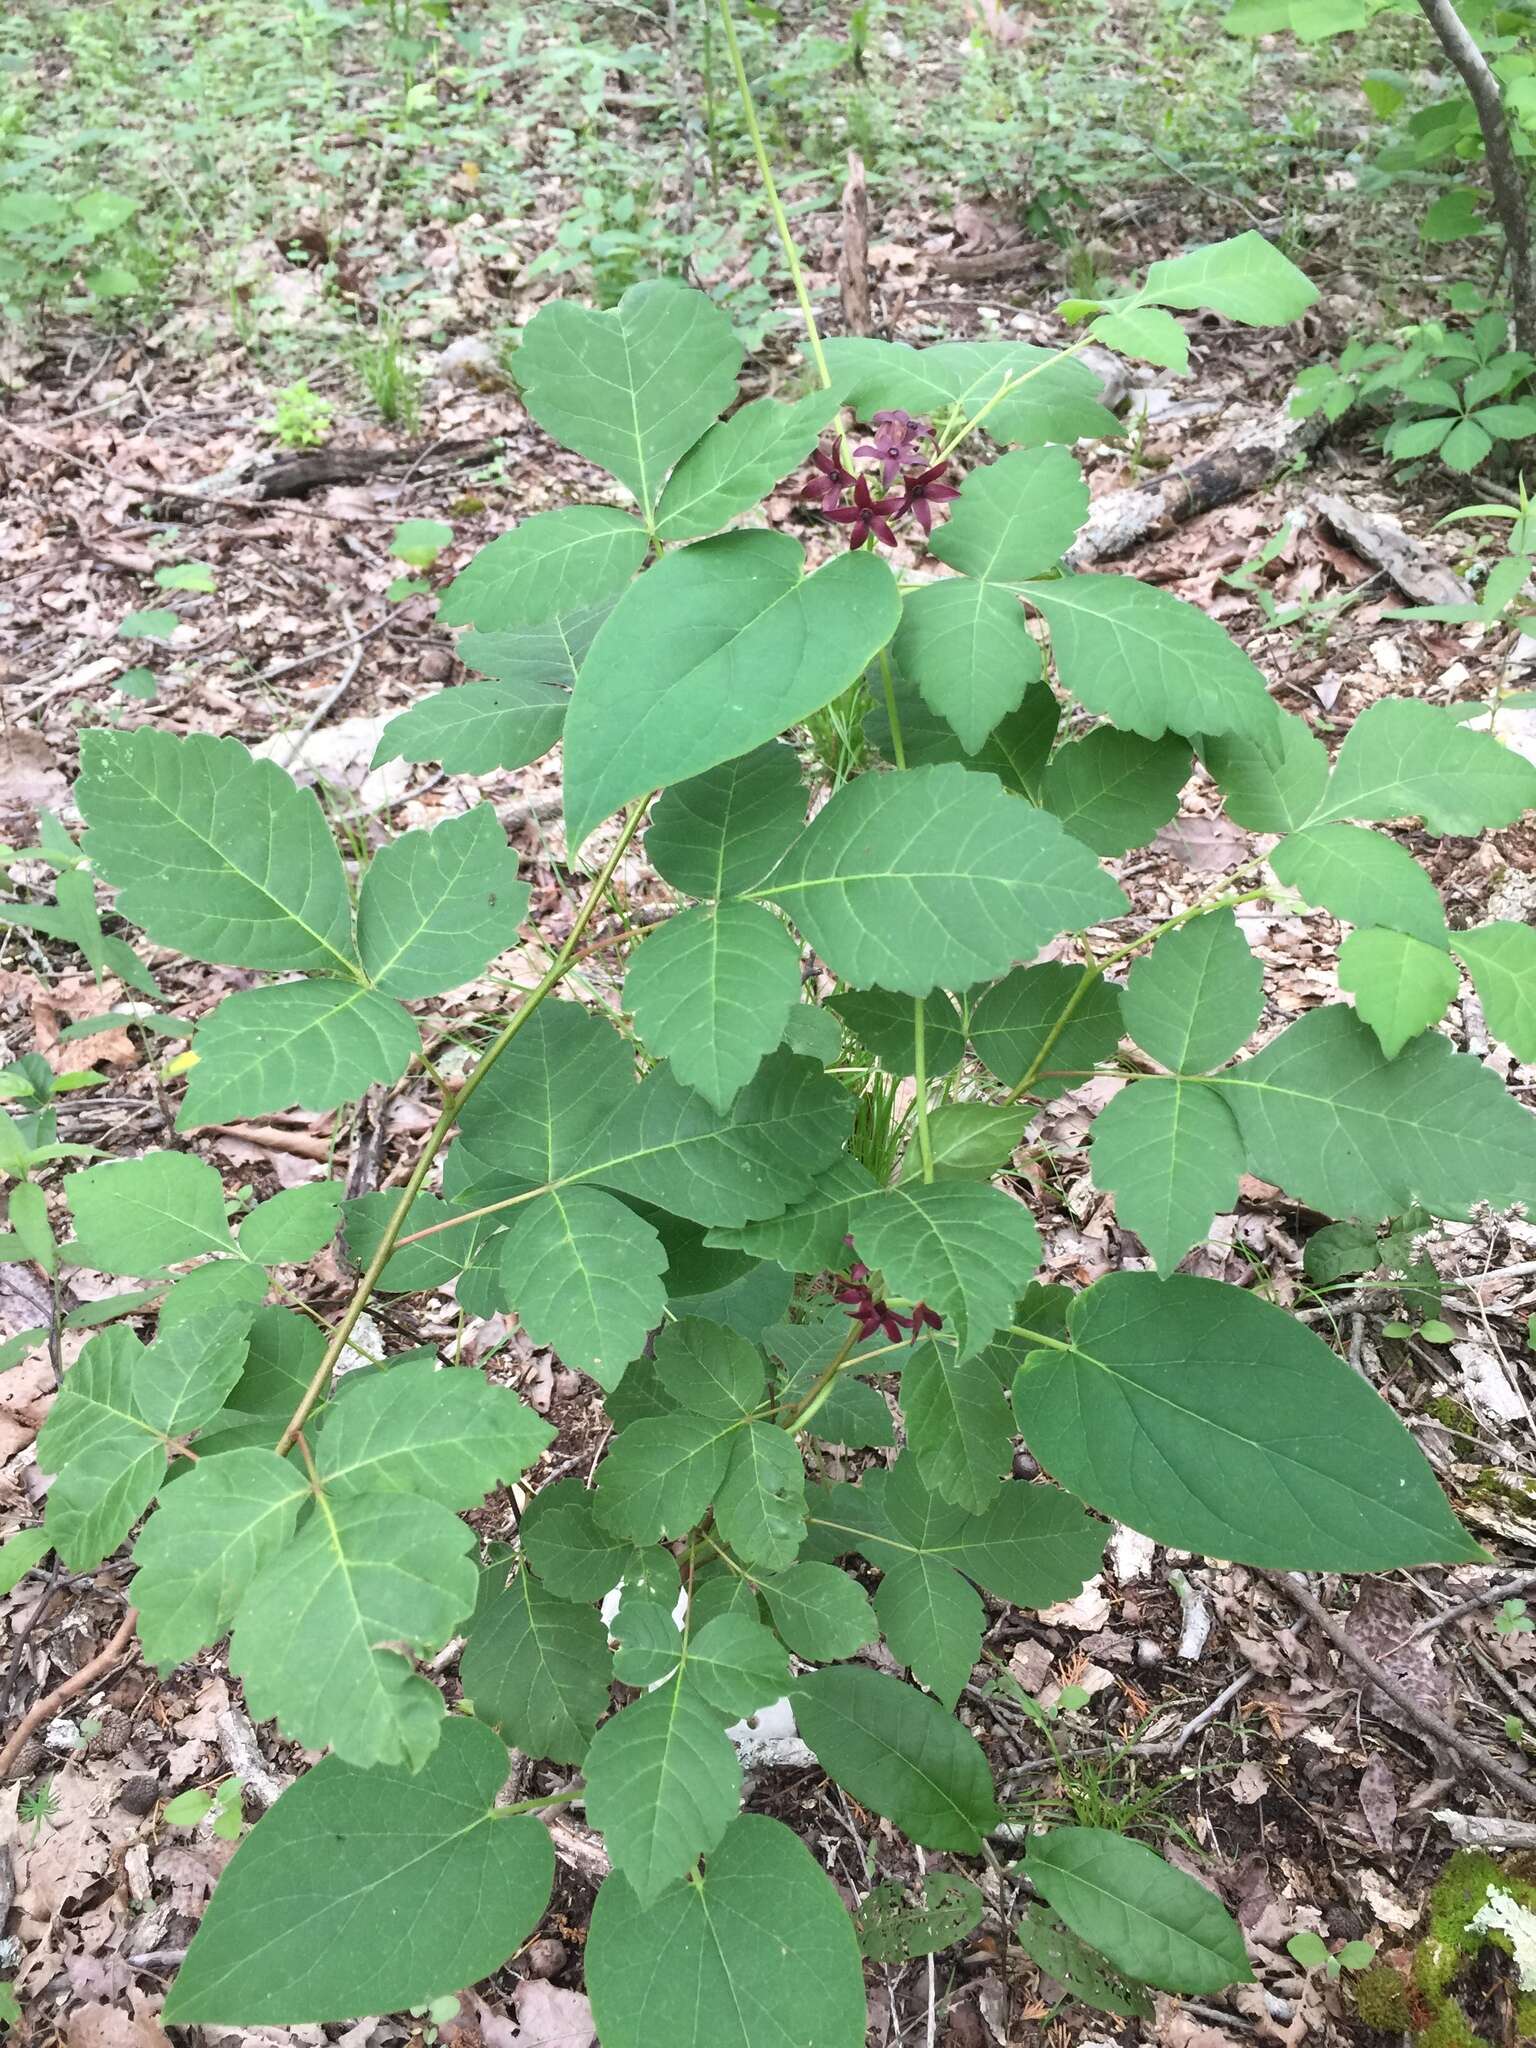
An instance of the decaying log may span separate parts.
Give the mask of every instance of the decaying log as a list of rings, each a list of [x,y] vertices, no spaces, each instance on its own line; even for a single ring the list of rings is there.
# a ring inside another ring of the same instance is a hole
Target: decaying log
[[[869,214],[865,166],[857,150],[848,150],[848,173],[841,200],[841,235],[837,270],[844,330],[848,335],[868,337],[873,331],[868,268],[868,236]]]

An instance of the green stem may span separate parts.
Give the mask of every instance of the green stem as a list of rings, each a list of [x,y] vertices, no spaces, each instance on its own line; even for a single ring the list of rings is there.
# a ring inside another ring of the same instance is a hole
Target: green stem
[[[882,648],[879,656],[884,699],[891,731],[892,747],[895,764],[898,770],[905,770],[906,764],[903,737],[895,699],[893,672],[887,649]]]
[[[847,1338],[834,1358],[818,1377],[807,1396],[781,1421],[781,1427],[793,1433],[797,1433],[825,1402],[835,1381],[854,1348],[858,1335],[858,1324],[850,1322]]]
[[[503,1053],[564,976],[655,791],[630,808],[617,841],[579,911],[568,936],[539,983],[489,1047],[459,1089],[445,1101],[393,1211],[384,1232],[327,1344],[326,1350],[276,1446],[278,1455],[285,1455],[327,1387],[335,1367],[399,1239],[407,1217],[459,1115]]]
[[[753,99],[731,11],[730,0],[719,0],[719,13],[731,65],[760,174],[807,333],[808,344],[821,386],[830,390],[832,382],[800,258],[776,184]]]
[[[494,1821],[541,1812],[551,1807],[579,1801],[585,1798],[586,1788],[583,1784],[560,1792],[538,1796],[492,1809],[488,1817]]]
[[[1058,363],[1074,358],[1090,345],[1090,337],[1085,333],[1079,340],[1050,355],[1016,377],[1006,379],[977,412],[961,423],[939,447],[935,459],[942,462],[978,427],[999,403]]]
[[[925,1028],[925,999],[917,996],[914,1000],[914,1075],[918,1141],[923,1184],[931,1184],[935,1178],[928,1118],[928,1087],[926,1069]]]

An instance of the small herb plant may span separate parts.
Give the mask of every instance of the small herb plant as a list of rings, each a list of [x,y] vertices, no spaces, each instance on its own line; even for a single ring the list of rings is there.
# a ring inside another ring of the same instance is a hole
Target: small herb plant
[[[151,1342],[112,1322],[71,1365],[38,1442],[49,1540],[69,1571],[90,1572],[132,1537],[138,1641],[163,1670],[224,1639],[251,1714],[324,1756],[249,1831],[220,1882],[164,2007],[168,2023],[289,2024],[427,2006],[503,1965],[547,1910],[555,1859],[543,1811],[580,1799],[612,1862],[592,1915],[585,1976],[604,2048],[760,2048],[795,2010],[815,2048],[862,2048],[866,2024],[859,1927],[811,1852],[779,1820],[747,1812],[731,1724],[785,1695],[822,1770],[923,1848],[977,1858],[1003,1819],[986,1748],[957,1716],[993,1599],[1033,1609],[1075,1594],[1098,1566],[1108,1516],[1169,1545],[1266,1567],[1356,1572],[1481,1557],[1392,1409],[1318,1335],[1255,1291],[1175,1272],[1250,1172],[1356,1225],[1512,1207],[1536,1190],[1536,1117],[1433,1027],[1470,969],[1492,1032],[1536,1058],[1536,932],[1510,923],[1452,933],[1425,872],[1374,824],[1416,818],[1438,835],[1505,825],[1536,803],[1536,767],[1432,705],[1388,698],[1361,713],[1334,761],[1210,618],[1154,585],[1061,568],[1089,501],[1072,443],[1117,428],[1072,347],[809,338],[820,389],[736,406],[740,345],[727,316],[697,290],[642,283],[609,312],[556,302],[526,328],[517,373],[528,412],[633,501],[540,511],[478,553],[442,599],[478,680],[425,697],[389,725],[381,752],[471,775],[523,767],[561,741],[567,847],[594,842],[594,879],[539,978],[484,1020],[473,1062],[449,1078],[422,1052],[421,1010],[515,945],[531,896],[490,804],[384,844],[351,885],[317,800],[234,741],[141,728],[86,733],[77,795],[91,870],[156,945],[257,975],[198,1026],[179,1128],[347,1103],[421,1065],[441,1104],[402,1186],[348,1201],[334,1179],[288,1190],[232,1218],[218,1174],[188,1149],[74,1166],[62,1180],[73,1237],[57,1243],[34,1178],[11,1195],[12,1254],[125,1277],[121,1314],[156,1312]],[[1116,1827],[1063,1825],[1030,1839],[1020,1940],[1054,1974],[1115,2011],[1149,2011],[1144,1985],[1203,1994],[1250,1976],[1240,1930],[1211,1893]],[[507,1314],[601,1388],[613,1436],[594,1474],[539,1487],[509,1549],[482,1555],[462,1513],[539,1463],[553,1432],[512,1390],[418,1350],[336,1376],[369,1300],[452,1287],[469,1315]],[[1022,1176],[1039,1105],[1094,1074],[1123,1082],[1093,1126],[1092,1167],[1147,1260],[1078,1291],[1049,1281]],[[1312,287],[1256,233],[1167,262],[1091,324],[1127,348],[1168,349],[1168,312],[1203,307],[1252,324],[1296,318]],[[1239,825],[1275,837],[1272,885],[1258,856],[1151,928],[1102,866],[1174,818],[1197,756]],[[1264,898],[1344,920],[1339,1001],[1292,1019],[1256,1051],[1265,980],[1236,912]],[[675,907],[628,941],[620,1015],[564,998],[621,861],[640,834]],[[362,1277],[330,1328],[269,1282],[324,1247],[339,1224]],[[791,734],[839,702],[864,729],[835,789],[808,788]],[[734,524],[809,465],[802,518],[845,545],[814,570],[792,533]],[[806,1469],[819,1440],[875,1453],[857,1481],[829,1484]],[[461,1712],[417,1665],[460,1634]],[[503,1806],[510,1745],[537,1763],[533,1790]],[[927,545],[920,570],[898,578],[883,552],[894,535]],[[962,477],[954,458],[984,430],[1000,453]],[[1020,1434],[1050,1480],[1010,1477]]]
[[[299,380],[278,392],[268,429],[285,447],[304,448],[324,445],[333,431],[334,415],[330,401],[312,391],[306,380]]]

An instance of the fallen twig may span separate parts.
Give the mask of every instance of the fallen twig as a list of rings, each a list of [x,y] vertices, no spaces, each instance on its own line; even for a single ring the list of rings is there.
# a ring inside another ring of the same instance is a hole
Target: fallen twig
[[[129,1646],[138,1617],[137,1609],[129,1607],[116,1629],[100,1652],[35,1703],[23,1717],[0,1751],[0,1781],[9,1776],[17,1759],[35,1732],[52,1720],[67,1701],[90,1688],[107,1675]]]
[[[1453,1810],[1435,1809],[1432,1816],[1446,1827],[1453,1841],[1461,1847],[1536,1849],[1536,1823],[1493,1816],[1463,1814]]]
[[[1407,1636],[1399,1647],[1405,1647],[1453,1622],[1490,1606],[1501,1605],[1507,1599],[1519,1596],[1536,1584],[1536,1570],[1528,1570],[1489,1586],[1480,1593],[1465,1599],[1431,1617],[1419,1625]]]
[[[1311,1591],[1292,1575],[1255,1567],[1260,1577],[1288,1595],[1326,1635],[1330,1642],[1422,1731],[1478,1769],[1510,1796],[1527,1804],[1536,1804],[1536,1782],[1485,1752],[1478,1744],[1454,1730],[1442,1718],[1429,1712],[1375,1660],[1360,1649]]]

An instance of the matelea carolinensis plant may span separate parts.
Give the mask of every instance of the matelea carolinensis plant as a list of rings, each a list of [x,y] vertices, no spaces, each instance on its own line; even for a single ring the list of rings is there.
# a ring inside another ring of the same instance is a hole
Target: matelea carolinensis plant
[[[1536,1059],[1536,931],[1506,922],[1453,933],[1427,875],[1379,823],[1470,835],[1536,806],[1536,767],[1448,709],[1392,698],[1363,710],[1333,758],[1208,616],[1131,576],[1063,572],[1089,500],[1072,444],[1117,430],[1073,344],[816,342],[825,389],[737,405],[738,342],[707,296],[652,282],[606,313],[554,303],[529,324],[516,371],[531,416],[615,480],[614,503],[541,511],[483,549],[446,594],[475,681],[428,696],[390,724],[380,752],[471,776],[524,766],[562,743],[567,846],[598,845],[595,880],[544,974],[483,1020],[467,1067],[420,1059],[442,1107],[404,1186],[344,1204],[333,1180],[282,1193],[230,1224],[218,1174],[188,1149],[78,1167],[63,1184],[76,1238],[56,1248],[30,1182],[11,1198],[16,1251],[141,1282],[68,1370],[36,1451],[51,1482],[43,1534],[71,1572],[89,1572],[134,1536],[132,1597],[144,1656],[163,1671],[223,1641],[251,1715],[326,1757],[285,1792],[233,1855],[164,2007],[167,2022],[308,2023],[428,2004],[497,1970],[538,1926],[552,1893],[551,1806],[579,1801],[612,1863],[591,1917],[585,1976],[604,2048],[859,2048],[866,2027],[860,1928],[810,1849],[780,1820],[747,1811],[732,1724],[785,1697],[821,1771],[922,1848],[977,1859],[1006,1818],[986,1749],[955,1711],[978,1661],[989,1600],[1035,1610],[1079,1591],[1114,1520],[1171,1547],[1264,1567],[1357,1572],[1479,1557],[1408,1432],[1360,1374],[1264,1291],[1176,1273],[1250,1172],[1366,1246],[1536,1192],[1536,1119],[1434,1026],[1469,971],[1493,1034]],[[266,975],[199,1024],[179,1127],[344,1104],[411,1071],[425,1009],[517,944],[531,895],[489,803],[382,845],[353,889],[317,800],[233,741],[144,728],[87,733],[77,794],[90,866],[156,944]],[[1063,1826],[1028,1839],[1022,1945],[1113,2010],[1146,2010],[1145,1985],[1205,1994],[1248,1975],[1241,1933],[1211,1892],[1119,1833]],[[538,1486],[550,1427],[486,1372],[427,1351],[336,1374],[369,1297],[451,1289],[467,1317],[508,1316],[600,1387],[613,1433],[593,1472]],[[1078,1292],[1040,1279],[1038,1110],[1095,1074],[1122,1081],[1092,1128],[1090,1168],[1147,1258]],[[1172,307],[1257,322],[1295,318],[1312,288],[1252,233],[1165,263],[1085,330],[1131,353],[1169,351]],[[1172,819],[1196,769],[1268,849],[1151,929],[1104,866]],[[1276,915],[1341,919],[1340,999],[1266,1026],[1265,979],[1234,908],[1263,897]],[[625,937],[622,1007],[584,1004],[569,980],[621,858],[639,835],[674,909]],[[363,1278],[330,1330],[267,1280],[328,1242],[339,1217]],[[808,462],[825,566],[753,510]],[[484,1553],[463,1512],[531,1473],[513,1547]],[[13,1128],[21,1172],[57,1157],[44,1110]],[[881,553],[897,529],[929,535],[924,569],[899,579]],[[819,1442],[852,1448],[856,1482],[825,1484]],[[982,427],[996,456],[963,473],[953,458]],[[463,1635],[451,1706],[433,1654]],[[1045,1477],[1011,1477],[1020,1437]],[[517,1750],[523,1794],[499,1805]]]

